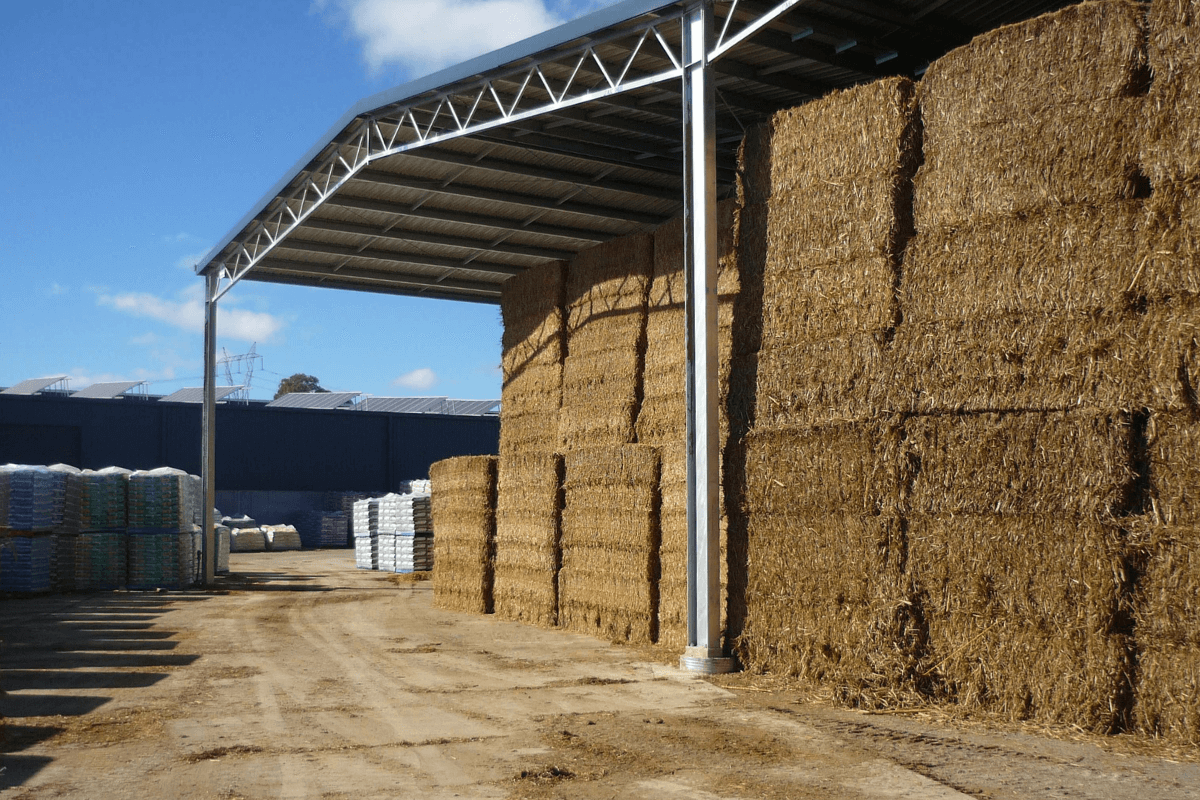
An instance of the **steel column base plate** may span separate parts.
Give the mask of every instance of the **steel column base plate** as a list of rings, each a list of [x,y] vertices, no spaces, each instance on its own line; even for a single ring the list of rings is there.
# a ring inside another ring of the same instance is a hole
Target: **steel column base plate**
[[[680,658],[680,669],[685,671],[708,675],[724,674],[733,672],[737,670],[735,658],[720,655],[720,650],[715,651],[702,647],[688,647]]]

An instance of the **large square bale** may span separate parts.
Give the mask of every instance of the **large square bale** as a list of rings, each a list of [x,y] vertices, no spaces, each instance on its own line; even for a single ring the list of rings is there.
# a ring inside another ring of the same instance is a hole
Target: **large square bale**
[[[930,516],[981,515],[1025,516],[1038,515],[1095,520],[1112,519],[1127,513],[1134,481],[1132,427],[1127,415],[1118,413],[1054,412],[1016,412],[912,417],[904,425],[905,508],[908,513]]]
[[[1128,639],[1113,630],[1124,588],[1123,540],[1116,526],[1063,514],[966,514],[954,516],[915,514],[908,517],[908,568],[920,591],[929,644],[922,668],[947,699],[965,708],[982,708],[1013,719],[1065,723],[1104,734],[1121,726],[1128,698],[1131,663]]]
[[[558,618],[558,573],[561,559],[560,534],[562,499],[563,459],[557,454],[511,454],[502,455],[499,461],[494,582],[494,609],[497,616],[543,626],[555,626]]]
[[[1148,17],[1148,56],[1154,78],[1145,104],[1145,116],[1142,134],[1142,160],[1147,173],[1155,184],[1170,180],[1186,180],[1200,177],[1200,75],[1200,4],[1193,0],[1152,0]]]
[[[559,624],[564,628],[613,640],[648,643],[658,638],[659,524],[659,456],[656,448],[645,445],[623,445],[576,450],[565,455],[564,496],[561,537],[562,559],[559,580]]]
[[[1134,599],[1135,617],[1134,636],[1138,655],[1133,714],[1134,728],[1147,735],[1195,745],[1200,744],[1200,525],[1192,522],[1179,525],[1144,525],[1136,529],[1144,557]]]
[[[1136,261],[1141,271],[1133,287],[1140,293],[1155,301],[1179,297],[1193,298],[1200,297],[1200,180],[1186,182],[1164,182],[1155,185],[1153,195],[1146,201],[1144,218],[1138,229],[1138,250]]]
[[[1200,526],[1200,422],[1192,411],[1152,413],[1147,428],[1147,441],[1153,514],[1168,526]]]
[[[502,390],[500,448],[502,452],[532,448],[552,452],[557,446],[557,424],[562,392],[562,364],[565,351],[565,320],[566,262],[551,262],[531,268],[507,281],[502,288],[501,311],[504,328],[502,336]]]
[[[493,609],[493,592],[497,458],[493,456],[461,456],[437,462],[430,466],[431,500],[434,537],[434,605],[440,608],[478,613],[491,613]]]

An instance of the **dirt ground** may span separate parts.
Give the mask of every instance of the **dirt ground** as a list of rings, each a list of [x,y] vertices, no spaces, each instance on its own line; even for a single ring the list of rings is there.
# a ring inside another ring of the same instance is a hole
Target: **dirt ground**
[[[1045,736],[1031,730],[941,719],[928,712],[866,714],[836,709],[750,675],[703,680],[672,667],[676,654],[613,645],[584,636],[434,609],[430,582],[356,570],[348,550],[233,555],[232,573],[210,592],[86,594],[0,601],[5,734],[0,761],[0,798],[219,798],[223,800],[279,798],[823,798],[1200,798],[1200,754],[1117,738]]]

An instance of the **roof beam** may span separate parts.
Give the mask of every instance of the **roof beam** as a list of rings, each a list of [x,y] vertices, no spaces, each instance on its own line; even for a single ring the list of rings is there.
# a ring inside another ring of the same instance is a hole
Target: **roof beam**
[[[352,234],[398,241],[414,242],[456,247],[485,252],[501,252],[547,259],[561,259],[573,257],[574,252],[505,242],[439,234],[314,218],[309,217],[300,228]]]
[[[398,287],[384,283],[360,283],[334,278],[323,278],[315,283],[313,278],[300,276],[253,270],[243,279],[289,285],[312,286],[317,285],[326,288],[396,295],[465,302],[485,303],[495,305],[499,303],[501,294],[498,288],[494,293],[466,294],[429,288]]]
[[[411,204],[377,200],[339,193],[326,200],[326,205],[343,207],[414,218],[425,218],[502,230],[526,231],[540,235],[585,242],[604,242],[616,235],[590,229],[544,224],[536,222],[523,222],[519,220],[476,213],[443,210],[422,206],[415,210]]]
[[[542,167],[515,161],[488,156],[481,158],[431,147],[413,149],[402,155],[406,157],[421,158],[471,168],[552,180],[578,186],[623,192],[661,199],[674,200],[678,198],[678,189],[673,187],[663,187],[609,178],[598,179],[586,174],[559,169]]]
[[[473,281],[444,277],[422,276],[352,267],[338,267],[279,259],[266,259],[260,263],[259,268],[284,273],[325,277],[337,277],[382,282],[423,288],[435,285],[445,288],[488,293],[499,291],[500,284],[480,281]]]
[[[365,168],[353,176],[352,180],[386,185],[534,208],[572,213],[643,224],[659,224],[668,218],[661,215],[570,201],[560,201],[542,196],[456,183],[447,185],[442,181],[432,181],[414,178],[376,168]]]
[[[478,260],[464,261],[457,259],[375,248],[358,248],[303,239],[292,235],[281,242],[276,249],[318,253],[338,256],[407,264],[513,275],[523,272],[528,265],[503,264]]]

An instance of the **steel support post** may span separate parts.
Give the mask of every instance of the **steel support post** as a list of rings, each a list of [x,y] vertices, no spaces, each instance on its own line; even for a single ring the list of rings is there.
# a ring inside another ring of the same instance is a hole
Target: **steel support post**
[[[218,276],[215,271],[206,275],[204,338],[204,363],[201,458],[203,515],[202,520],[203,532],[202,543],[203,581],[206,586],[213,584],[216,562],[215,520],[214,516],[215,490],[216,332],[217,297],[219,286]]]
[[[713,35],[713,14],[711,0],[705,0],[687,9],[683,24],[684,238],[686,290],[688,539],[688,646],[680,660],[681,669],[709,674],[732,671],[733,662],[722,649],[720,618],[719,451],[715,95],[712,69],[707,58]]]

